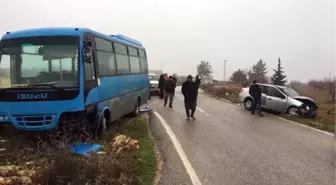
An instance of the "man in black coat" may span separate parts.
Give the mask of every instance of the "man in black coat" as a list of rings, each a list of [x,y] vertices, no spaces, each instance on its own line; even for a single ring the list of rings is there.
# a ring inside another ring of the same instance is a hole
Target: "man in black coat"
[[[164,80],[164,74],[161,74],[159,78],[159,82],[158,86],[160,90],[160,93],[159,98],[162,99],[163,99],[164,95],[164,91],[163,93],[164,87],[165,78]]]
[[[197,90],[196,83],[192,81],[192,76],[190,75],[188,75],[187,80],[182,85],[182,90],[181,90],[184,97],[185,109],[186,110],[187,120],[190,120],[191,117],[194,121],[195,119],[194,114],[196,109],[197,103]],[[191,109],[191,113],[190,111]]]
[[[169,106],[170,108],[174,107],[172,105],[175,91],[175,87],[176,87],[175,81],[174,81],[172,76],[168,76],[170,77],[166,80],[165,79],[164,86],[164,106],[168,105],[167,104],[167,103],[169,97]]]
[[[175,89],[177,85],[177,80],[176,75],[173,75],[172,79],[174,83],[174,88],[173,92],[175,95]]]
[[[258,111],[260,116],[262,117],[263,115],[261,113],[261,91],[260,87],[256,82],[256,80],[253,80],[252,84],[249,89],[249,93],[253,98],[253,102],[251,110],[251,113],[252,115],[256,114],[254,113],[257,106],[258,106]]]

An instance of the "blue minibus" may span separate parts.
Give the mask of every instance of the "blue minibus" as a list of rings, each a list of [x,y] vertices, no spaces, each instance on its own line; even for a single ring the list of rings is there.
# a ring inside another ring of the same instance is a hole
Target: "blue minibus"
[[[0,42],[0,124],[10,123],[20,130],[31,130],[35,131],[52,130],[68,125],[77,124],[84,122],[99,132],[103,131],[106,127],[106,123],[114,121],[128,114],[138,116],[140,106],[148,102],[149,96],[149,83],[147,58],[145,49],[140,42],[122,35],[107,35],[85,28],[40,28],[11,32],[7,32],[2,38]]]

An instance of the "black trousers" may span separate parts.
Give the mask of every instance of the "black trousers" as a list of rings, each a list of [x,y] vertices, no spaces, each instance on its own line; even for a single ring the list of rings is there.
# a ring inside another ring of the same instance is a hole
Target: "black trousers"
[[[160,88],[160,97],[159,95],[160,99],[162,99],[164,98],[164,93],[163,88]]]
[[[197,101],[185,101],[185,108],[186,114],[188,118],[191,116],[193,116],[196,110],[197,103],[195,102]]]
[[[253,97],[254,100],[252,105],[251,112],[252,113],[254,113],[256,108],[258,107],[258,113],[261,114],[261,97]]]

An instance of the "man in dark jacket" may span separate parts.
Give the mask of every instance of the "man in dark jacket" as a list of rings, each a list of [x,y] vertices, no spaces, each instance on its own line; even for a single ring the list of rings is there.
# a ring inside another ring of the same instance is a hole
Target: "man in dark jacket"
[[[192,76],[190,75],[188,75],[187,80],[182,85],[182,90],[181,90],[184,97],[185,107],[187,118],[187,120],[190,120],[190,116],[194,121],[195,119],[194,114],[196,109],[197,103],[197,92],[196,83],[192,81]],[[190,112],[191,109],[191,114]]]
[[[251,113],[252,115],[256,114],[254,113],[257,106],[258,106],[258,111],[260,116],[262,117],[263,115],[261,113],[261,91],[260,87],[256,82],[256,80],[253,80],[252,84],[249,89],[249,93],[253,98],[254,102],[253,100],[252,110],[251,108]]]
[[[162,99],[163,99],[164,95],[164,91],[163,93],[165,79],[164,78],[164,74],[161,74],[159,78],[159,82],[158,86],[160,90],[160,93],[159,98]]]
[[[172,78],[172,79],[174,83],[174,87],[173,92],[175,95],[175,89],[177,85],[177,79],[175,73]]]
[[[167,104],[168,99],[169,97],[169,106],[170,108],[174,107],[172,106],[175,90],[175,88],[176,86],[172,76],[168,76],[170,77],[166,80],[165,79],[164,88],[164,106],[168,105]]]

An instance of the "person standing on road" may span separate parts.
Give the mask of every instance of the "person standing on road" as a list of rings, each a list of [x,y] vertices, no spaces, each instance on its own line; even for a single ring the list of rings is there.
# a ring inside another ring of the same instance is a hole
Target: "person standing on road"
[[[166,81],[165,79],[164,88],[164,106],[166,106],[168,101],[168,97],[169,99],[169,106],[170,108],[174,107],[172,105],[174,96],[175,86],[175,81],[174,83],[173,78],[174,77],[170,76],[169,77]]]
[[[195,80],[197,93],[197,98],[198,96],[198,90],[200,86],[201,82],[201,81],[198,75],[197,75]]]
[[[192,76],[190,75],[188,75],[187,80],[182,84],[182,88],[181,90],[184,97],[185,109],[186,110],[187,120],[190,120],[191,117],[194,121],[195,119],[194,114],[196,110],[197,102],[197,92],[196,83],[192,81]],[[190,112],[191,109],[191,114]]]
[[[163,99],[164,95],[164,91],[163,93],[165,79],[164,78],[164,74],[161,74],[159,78],[159,82],[158,86],[160,90],[160,92],[159,99]]]
[[[172,78],[173,82],[174,82],[173,93],[175,96],[175,91],[177,84],[177,79],[175,73]]]
[[[253,115],[256,113],[254,113],[257,106],[258,106],[258,108],[259,116],[263,117],[262,113],[261,112],[261,91],[260,87],[256,82],[256,80],[253,80],[252,84],[249,89],[249,93],[253,98],[253,103],[251,111],[252,116]]]
[[[177,81],[176,74],[173,74],[172,80],[175,82],[175,86],[177,86]]]

